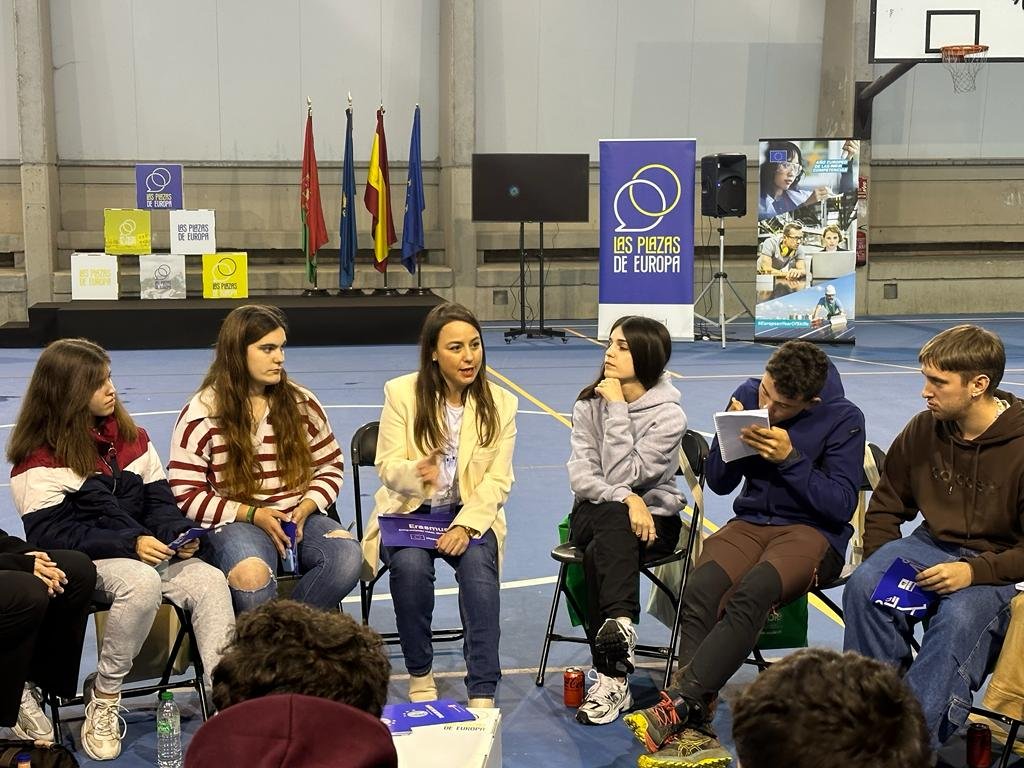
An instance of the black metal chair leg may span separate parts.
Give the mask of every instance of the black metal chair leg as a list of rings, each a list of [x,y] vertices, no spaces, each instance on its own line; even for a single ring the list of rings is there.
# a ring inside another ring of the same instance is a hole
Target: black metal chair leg
[[[556,583],[542,650],[538,672],[535,681],[535,686],[543,686],[547,663],[557,611],[563,587],[567,566],[563,562],[560,566]]]

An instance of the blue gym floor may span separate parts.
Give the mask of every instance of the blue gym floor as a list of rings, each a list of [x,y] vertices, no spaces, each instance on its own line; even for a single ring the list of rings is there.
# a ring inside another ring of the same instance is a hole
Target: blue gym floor
[[[508,345],[501,342],[506,324],[491,324],[485,335],[491,378],[520,396],[514,487],[506,509],[509,527],[503,573],[501,650],[504,676],[499,688],[504,766],[634,766],[639,749],[622,722],[600,727],[579,726],[562,703],[562,671],[566,665],[589,666],[584,646],[554,644],[544,688],[535,687],[534,679],[557,568],[548,553],[557,540],[556,526],[572,503],[564,467],[568,455],[569,415],[577,392],[595,377],[603,357],[593,321],[548,324],[568,331],[568,341],[521,338]],[[1002,387],[1024,397],[1024,316],[1002,316],[857,319],[857,344],[824,347],[842,374],[847,394],[867,414],[867,439],[887,448],[904,423],[921,408],[917,350],[934,333],[961,322],[977,322],[1002,335],[1009,357]],[[329,348],[291,347],[285,364],[291,377],[315,391],[326,407],[345,454],[357,426],[379,418],[383,382],[418,365],[415,346]],[[113,377],[125,406],[148,431],[165,460],[174,418],[198,385],[211,357],[208,350],[111,352]],[[669,367],[676,376],[691,429],[710,432],[713,412],[726,406],[730,393],[744,378],[759,375],[774,346],[746,341],[729,341],[724,351],[717,341],[675,344]],[[0,425],[5,443],[39,350],[0,350]],[[128,729],[119,766],[155,765],[154,700],[128,699]],[[464,700],[464,665],[459,644],[438,645],[435,665],[441,696]],[[440,566],[435,626],[453,626],[459,620],[451,571]],[[809,632],[811,643],[841,649],[842,627],[835,619],[812,607]],[[655,701],[661,666],[653,662],[641,668],[632,680],[635,701],[640,707]],[[716,724],[724,743],[731,747],[728,698],[753,679],[753,668],[744,667],[725,689]],[[386,584],[379,584],[369,622],[383,632],[395,628]],[[730,517],[731,500],[708,493],[706,503],[709,525],[720,526]],[[406,678],[400,652],[392,646],[392,701],[404,701]],[[0,527],[19,536],[23,532],[8,494],[0,492]],[[182,692],[183,726],[187,738],[200,724],[198,700]],[[648,616],[639,626],[642,641],[664,641],[669,631]],[[350,481],[338,501],[343,521],[351,522],[354,508]],[[964,765],[963,741],[947,745],[942,758],[951,765]],[[377,480],[372,470],[363,470],[364,502],[368,516]],[[95,668],[95,644],[91,634],[83,656],[82,677]],[[65,728],[65,742],[78,747],[78,721]],[[358,614],[357,596],[347,599],[345,609]],[[83,766],[94,764],[82,753],[77,754]],[[68,717],[80,717],[80,710],[67,709]],[[751,328],[737,324],[741,336]],[[568,627],[563,612],[559,627]]]

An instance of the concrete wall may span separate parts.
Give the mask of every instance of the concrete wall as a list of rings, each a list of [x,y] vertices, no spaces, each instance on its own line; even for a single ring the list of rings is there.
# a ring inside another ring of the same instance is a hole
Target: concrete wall
[[[989,161],[951,163],[876,161],[869,195],[872,217],[870,265],[861,270],[857,313],[908,314],[946,312],[1014,311],[1024,304],[1024,164]],[[299,244],[298,168],[290,162],[233,168],[212,166],[186,170],[190,205],[216,209],[219,248],[245,250],[252,254],[252,295],[299,292],[305,287]],[[56,300],[70,299],[69,255],[72,250],[102,250],[102,208],[131,206],[135,180],[131,167],[93,164],[60,167],[59,178],[62,229],[58,233],[59,252],[53,286]],[[546,281],[545,314],[555,319],[596,316],[598,270],[596,259],[599,172],[595,164],[591,171],[591,222],[545,226]],[[472,303],[483,319],[518,319],[518,263],[494,260],[489,254],[518,250],[518,226],[478,223],[475,234],[478,257],[465,281],[475,288],[460,300]],[[449,297],[456,277],[447,254],[438,216],[439,170],[434,163],[425,170],[426,227],[429,255],[423,283]],[[755,219],[753,215],[726,221],[727,271],[740,293],[752,303]],[[321,252],[321,286],[336,286],[337,219],[340,203],[337,164],[321,166],[323,204],[331,239]],[[11,166],[0,166],[0,229],[4,250],[18,251],[17,174]],[[717,261],[716,222],[699,218],[699,187],[695,182],[694,195],[698,226],[695,284],[699,288],[711,275],[708,259]],[[120,258],[122,295],[137,295],[137,263],[135,257]],[[167,213],[153,212],[154,247],[167,249]],[[528,224],[526,244],[532,259],[528,285],[536,285],[537,226]],[[369,263],[358,265],[356,287],[378,287],[382,281]],[[388,279],[393,286],[409,287],[415,280],[400,267],[396,250]],[[188,257],[190,294],[201,293],[200,257]],[[357,214],[361,249],[370,249],[368,213],[360,207]],[[392,177],[396,190],[404,187],[405,167],[396,164]],[[527,304],[535,312],[539,304],[536,288],[527,289]],[[896,284],[897,299],[883,298],[886,284]],[[718,312],[713,302],[697,310],[713,318]],[[559,258],[584,249],[591,258]],[[752,211],[756,202],[752,185],[747,203]],[[728,297],[727,311],[731,314],[740,308]],[[7,315],[15,316],[19,307],[12,305]],[[752,164],[747,176],[757,175]]]

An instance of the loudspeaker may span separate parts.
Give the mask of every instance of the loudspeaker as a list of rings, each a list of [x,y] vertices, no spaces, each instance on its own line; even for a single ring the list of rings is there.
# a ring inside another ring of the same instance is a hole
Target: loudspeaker
[[[746,154],[717,154],[705,156],[701,160],[701,215],[718,218],[731,217],[742,217],[746,215]]]

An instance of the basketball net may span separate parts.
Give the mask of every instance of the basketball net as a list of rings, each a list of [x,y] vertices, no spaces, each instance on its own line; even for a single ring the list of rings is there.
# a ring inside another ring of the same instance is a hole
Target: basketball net
[[[954,92],[959,93],[973,92],[976,88],[976,76],[980,69],[986,64],[989,50],[989,45],[949,45],[941,47],[941,53],[942,61],[951,74]]]

